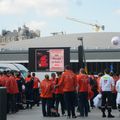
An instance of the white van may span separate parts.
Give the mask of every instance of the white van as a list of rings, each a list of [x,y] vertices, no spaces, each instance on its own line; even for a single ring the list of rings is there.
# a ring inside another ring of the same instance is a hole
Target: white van
[[[26,67],[21,64],[17,64],[11,63],[12,64],[2,63],[4,64],[0,63],[0,71],[4,71],[9,70],[19,71],[24,79],[27,75],[28,71],[28,69]]]

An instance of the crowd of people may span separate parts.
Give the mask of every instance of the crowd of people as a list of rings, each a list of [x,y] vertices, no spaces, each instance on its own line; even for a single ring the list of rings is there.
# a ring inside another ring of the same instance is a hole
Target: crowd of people
[[[21,73],[16,71],[2,71],[4,72],[0,72],[0,87],[6,87],[7,95],[7,113],[15,113],[19,111],[20,110],[28,109],[32,109],[32,107],[36,104],[38,106],[39,106],[40,94],[39,89],[39,85],[40,81],[35,75],[35,73],[32,73],[32,76],[28,71],[28,74],[26,78],[24,80],[23,77],[22,78]]]
[[[103,95],[102,96],[102,102],[100,107],[98,108],[100,109],[102,113],[102,117],[114,118],[115,116],[111,113],[113,108],[114,109],[118,109],[120,112],[120,103],[118,102],[116,104],[116,98],[119,102],[120,100],[120,85],[119,74],[111,72],[107,69],[104,70],[104,73],[99,73],[96,77],[92,72],[88,75],[85,70],[86,69],[81,68],[78,74],[74,73],[69,65],[67,65],[64,72],[60,72],[52,73],[50,77],[47,73],[45,76],[44,80],[40,80],[40,79],[36,77],[35,73],[32,73],[28,72],[28,74],[26,78],[24,80],[21,76],[20,72],[8,71],[0,72],[0,86],[6,87],[7,91],[7,113],[15,113],[21,109],[23,110],[28,109],[32,109],[32,107],[36,105],[39,106],[41,100],[42,112],[43,116],[45,117],[49,117],[53,116],[56,117],[63,116],[67,116],[67,118],[75,118],[77,117],[75,108],[77,108],[77,112],[80,112],[79,116],[82,117],[88,117],[89,112],[95,107],[94,104],[93,99],[99,94]],[[107,116],[106,114],[106,109],[108,112]]]
[[[90,108],[95,108],[93,100],[98,94],[102,94],[101,102],[102,100],[101,105],[99,108],[100,109],[102,113],[102,117],[114,118],[115,116],[111,113],[113,108],[114,109],[118,109],[120,112],[120,101],[116,103],[116,98],[120,100],[120,96],[118,98],[119,91],[120,93],[120,85],[119,74],[111,72],[110,71],[110,70],[105,68],[104,73],[100,73],[96,76],[92,73],[88,75],[85,70],[86,69],[80,68],[80,73],[76,75],[69,66],[66,66],[65,69],[64,73],[58,72],[56,78],[54,73],[51,78],[50,80],[49,75],[45,74],[45,78],[41,83],[41,94],[42,106],[42,110],[43,116],[47,117],[53,115],[53,108],[55,117],[61,115],[58,113],[60,113],[64,116],[66,111],[66,113],[68,118],[77,118],[76,114],[75,107],[77,107],[77,111],[80,113],[79,117],[88,117],[88,113],[90,112]],[[61,104],[61,113],[58,108],[60,102]],[[107,116],[106,114],[106,109],[108,112]]]

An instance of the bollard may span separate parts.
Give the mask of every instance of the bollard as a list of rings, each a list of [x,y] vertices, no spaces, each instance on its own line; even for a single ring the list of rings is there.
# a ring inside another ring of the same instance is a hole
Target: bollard
[[[7,118],[7,92],[5,87],[0,87],[0,120],[6,120]]]

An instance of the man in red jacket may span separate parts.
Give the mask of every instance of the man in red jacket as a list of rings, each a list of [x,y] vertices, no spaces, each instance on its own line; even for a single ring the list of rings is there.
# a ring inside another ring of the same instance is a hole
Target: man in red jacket
[[[49,80],[49,75],[46,74],[45,77],[45,79],[41,81],[40,88],[41,88],[41,92],[42,104],[42,112],[44,117],[49,116],[51,116],[51,112],[52,104],[51,106],[53,94],[52,90],[53,92],[53,85],[51,80]],[[47,106],[47,111],[46,109]]]
[[[57,87],[62,85],[63,86],[64,98],[67,111],[68,117],[69,119],[71,116],[71,112],[72,114],[72,118],[76,118],[75,111],[75,93],[77,84],[77,80],[76,76],[71,69],[71,68],[68,64],[65,68],[65,72],[63,73],[61,77],[61,81],[55,86]]]
[[[87,118],[88,114],[88,93],[89,79],[85,72],[86,71],[82,68],[81,70],[80,68],[80,73],[77,78],[78,86],[78,92],[79,98],[80,112],[80,116],[82,117],[86,116]]]
[[[55,90],[55,97],[56,103],[55,101],[55,106],[58,112],[59,108],[59,102],[61,106],[61,108],[60,106],[62,115],[66,114],[65,113],[65,106],[64,99],[63,90],[63,86],[58,86]],[[57,72],[57,76],[58,76],[56,79],[55,85],[56,84],[58,84],[60,82],[61,78],[62,72]]]
[[[27,103],[26,109],[30,109],[28,108],[32,109],[33,105],[33,79],[30,72],[28,72],[28,74],[26,78],[25,79],[25,89],[26,101],[26,105]]]
[[[7,73],[7,77],[8,77],[6,81],[5,86],[7,89],[7,112],[9,113],[11,109],[12,114],[13,113],[17,112],[16,111],[16,94],[19,92],[18,89],[17,83],[15,79],[14,73],[15,72],[11,71]]]
[[[39,106],[40,95],[39,90],[39,86],[40,82],[39,78],[36,77],[35,73],[32,73],[33,83],[33,97],[34,105],[37,104],[35,105]]]

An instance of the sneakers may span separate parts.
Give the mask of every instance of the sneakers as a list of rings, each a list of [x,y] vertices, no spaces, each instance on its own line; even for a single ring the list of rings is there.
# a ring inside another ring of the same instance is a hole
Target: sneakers
[[[77,116],[72,116],[72,118],[77,118]]]
[[[103,114],[102,117],[105,118],[106,116],[107,115]]]
[[[70,119],[72,117],[68,116],[67,115],[67,119]]]
[[[114,116],[110,114],[109,116],[108,114],[108,118],[114,118],[116,116]]]

